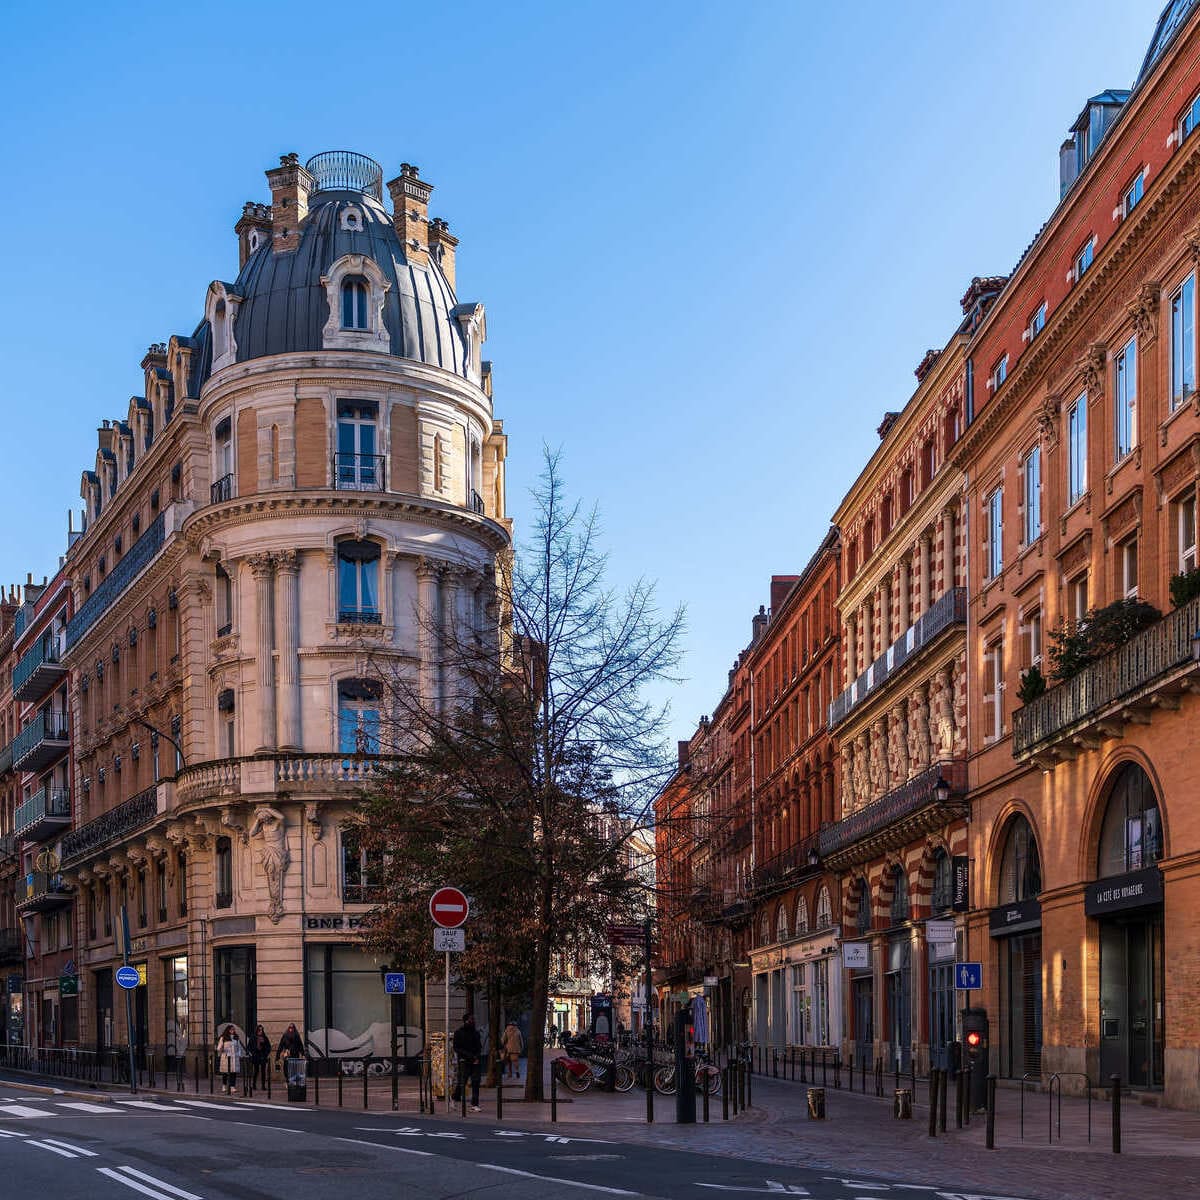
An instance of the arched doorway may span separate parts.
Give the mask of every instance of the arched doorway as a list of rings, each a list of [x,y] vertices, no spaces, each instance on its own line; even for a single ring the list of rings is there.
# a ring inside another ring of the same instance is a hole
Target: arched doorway
[[[1126,762],[1113,778],[1101,821],[1097,850],[1096,881],[1088,886],[1085,905],[1088,916],[1098,920],[1100,953],[1100,1075],[1103,1080],[1114,1074],[1136,1087],[1161,1087],[1163,1082],[1164,998],[1163,887],[1158,862],[1164,851],[1160,806],[1152,782],[1140,764]]]
[[[991,937],[998,939],[999,983],[998,1069],[1001,1075],[1018,1079],[1027,1073],[1040,1074],[1043,1034],[1042,943],[1040,893],[1042,889],[1040,858],[1036,837],[1028,819],[1018,814],[1009,822],[1000,859],[997,894],[998,904],[989,915]]]

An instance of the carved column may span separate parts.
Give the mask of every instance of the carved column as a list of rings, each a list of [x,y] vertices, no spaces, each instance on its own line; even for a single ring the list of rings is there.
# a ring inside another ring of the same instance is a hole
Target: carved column
[[[851,683],[858,676],[857,660],[858,648],[857,640],[858,618],[857,612],[849,615],[846,625],[847,651],[847,674]]]
[[[417,608],[419,660],[419,690],[422,707],[427,712],[433,712],[437,699],[438,663],[438,565],[433,559],[421,558],[417,565]]]
[[[862,638],[861,654],[862,662],[860,673],[873,659],[873,643],[874,625],[871,602],[867,600],[862,605],[860,609],[861,614]]]
[[[881,581],[877,591],[877,601],[879,616],[879,623],[878,646],[876,652],[876,657],[885,653],[893,638],[891,611],[890,574]]]
[[[921,535],[919,543],[919,587],[920,591],[919,600],[921,615],[925,614],[929,609],[931,600],[932,549],[930,533],[926,532]]]
[[[300,567],[300,553],[295,550],[285,550],[276,555],[279,650],[278,671],[279,739],[280,749],[299,750],[302,745],[301,718],[301,697],[298,656],[299,642],[299,603],[298,594]]]
[[[955,586],[955,517],[953,507],[947,507],[943,513],[943,592]]]
[[[462,627],[458,613],[460,585],[463,573],[456,567],[445,567],[442,572],[441,587],[441,672],[440,707],[444,710],[456,706],[460,701],[459,695],[461,651],[460,642]]]
[[[249,562],[256,584],[257,638],[257,666],[258,702],[260,729],[257,753],[274,751],[276,744],[276,702],[273,653],[274,645],[273,576],[274,560],[272,555],[263,553],[251,556]]]
[[[900,561],[898,568],[899,618],[899,632],[902,636],[911,625],[910,604],[911,572],[909,559],[906,554]]]

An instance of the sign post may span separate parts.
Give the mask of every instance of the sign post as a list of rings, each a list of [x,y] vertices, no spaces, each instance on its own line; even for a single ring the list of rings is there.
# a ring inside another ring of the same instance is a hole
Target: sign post
[[[131,1095],[137,1093],[137,1083],[134,1046],[133,991],[141,982],[140,972],[129,964],[130,937],[127,907],[122,905],[120,911],[123,965],[116,973],[117,982],[125,990],[126,1004],[129,1078]]]
[[[435,940],[442,931],[457,930],[467,919],[469,908],[467,898],[459,889],[444,885],[432,895],[429,906],[431,918],[439,929],[435,931]],[[451,1090],[449,1085],[451,1036],[449,987],[450,977],[450,948],[447,944],[445,949],[444,992],[444,1019],[445,1039],[443,1051],[443,1059],[446,1081],[444,1096],[447,1114],[450,1110]]]

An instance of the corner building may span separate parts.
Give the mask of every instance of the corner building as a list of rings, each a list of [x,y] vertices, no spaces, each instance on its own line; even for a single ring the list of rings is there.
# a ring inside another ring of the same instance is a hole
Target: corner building
[[[1200,405],[1196,388],[1196,285],[1200,248],[1200,11],[1191,0],[1168,3],[1132,91],[1106,91],[1089,99],[1061,149],[1062,198],[973,336],[967,352],[979,379],[973,422],[953,455],[966,477],[970,540],[972,946],[982,948],[992,1070],[1005,1077],[1062,1072],[1066,1089],[1119,1076],[1123,1083],[1175,1106],[1200,1107],[1200,906],[1196,664],[1200,601],[1171,595],[1172,579],[1196,582],[1196,499],[1200,462]],[[1164,615],[1115,651],[1034,696],[1027,673],[1035,666],[1050,676],[1047,631],[1131,596],[1149,602]]]
[[[146,383],[122,419],[102,422],[94,463],[81,478],[86,520],[66,559],[75,608],[64,634],[74,731],[74,828],[61,842],[63,876],[77,891],[81,1040],[100,1049],[125,1042],[128,1033],[115,985],[117,912],[128,905],[133,962],[145,965],[147,984],[135,991],[135,1040],[175,1061],[199,1051],[227,1021],[250,1030],[261,1021],[274,1041],[291,1020],[304,1029],[312,1056],[390,1054],[391,1020],[376,963],[353,932],[373,900],[372,863],[356,846],[351,815],[359,789],[379,763],[382,674],[394,669],[416,682],[429,705],[443,704],[450,682],[436,652],[441,631],[494,628],[496,562],[511,546],[504,510],[505,434],[493,414],[483,306],[456,299],[455,240],[444,221],[427,216],[431,188],[408,163],[385,187],[381,167],[361,154],[336,152],[301,162],[289,154],[267,173],[271,203],[247,203],[236,225],[239,272],[209,285],[199,327],[151,346],[142,363]],[[414,975],[399,1020],[405,1054],[423,1049],[423,998]]]

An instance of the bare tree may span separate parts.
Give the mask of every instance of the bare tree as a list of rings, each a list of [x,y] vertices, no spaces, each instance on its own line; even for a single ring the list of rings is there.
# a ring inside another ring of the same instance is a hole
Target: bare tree
[[[498,572],[494,622],[481,629],[436,629],[441,671],[439,697],[402,669],[383,673],[384,708],[391,716],[397,767],[363,803],[363,837],[381,856],[383,899],[369,921],[368,938],[383,951],[428,963],[429,927],[425,905],[432,887],[451,880],[472,896],[476,910],[461,971],[467,981],[527,980],[532,999],[527,1099],[541,1099],[545,1024],[557,954],[598,972],[609,967],[608,926],[645,917],[652,903],[652,888],[635,868],[632,837],[651,823],[653,800],[674,766],[665,746],[666,705],[647,699],[647,686],[673,679],[684,623],[683,610],[660,614],[653,584],[641,578],[621,592],[606,583],[607,557],[599,547],[597,514],[566,497],[557,453],[545,452],[530,536],[516,556]]]

